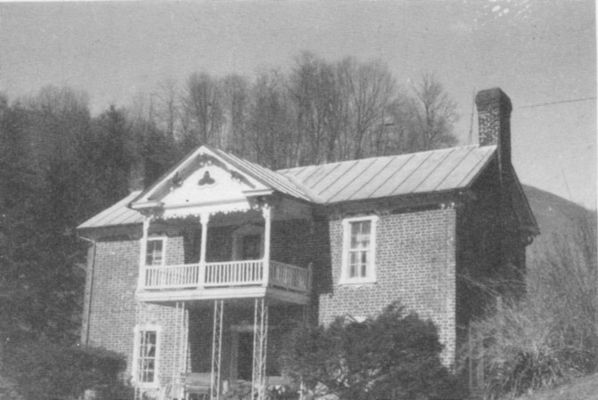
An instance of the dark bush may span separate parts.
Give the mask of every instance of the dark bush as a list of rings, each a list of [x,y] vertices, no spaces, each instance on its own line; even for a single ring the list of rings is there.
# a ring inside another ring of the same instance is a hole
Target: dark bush
[[[435,325],[430,321],[424,321],[413,313],[404,315],[403,308],[396,303],[387,307],[378,317],[360,322],[339,317],[329,327],[300,327],[292,332],[282,358],[286,371],[297,383],[302,382],[313,393],[337,395],[341,399],[362,400],[385,399],[448,399],[458,396],[454,376],[441,363],[440,354],[442,349]]]
[[[2,374],[16,383],[19,392],[25,399],[30,400],[74,399],[80,397],[87,388],[96,390],[100,398],[113,400],[130,397],[131,389],[123,383],[121,376],[126,366],[124,358],[118,354],[101,348],[81,347],[68,347],[54,344],[46,340],[11,343],[7,343],[4,348],[1,366]]]

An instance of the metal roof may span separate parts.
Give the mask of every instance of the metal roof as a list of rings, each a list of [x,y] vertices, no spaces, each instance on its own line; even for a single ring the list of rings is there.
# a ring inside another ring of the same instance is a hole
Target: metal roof
[[[495,152],[496,146],[467,146],[422,152],[339,162],[314,166],[314,165],[274,171],[217,149],[208,148],[224,160],[276,191],[300,199],[319,204],[328,204],[340,202],[463,189],[468,187],[485,167]],[[81,224],[77,229],[82,229],[113,226],[142,223],[141,214],[129,208],[129,204],[140,195],[140,190],[132,193],[114,205]]]
[[[276,171],[288,177],[304,187],[315,198],[315,202],[324,204],[422,193],[437,192],[467,188],[488,162],[496,150],[496,146],[467,146],[400,155],[353,160],[315,166],[308,166]]]
[[[128,205],[131,201],[141,193],[141,191],[134,191],[110,207],[102,211],[78,226],[77,229],[84,229],[104,227],[142,223],[143,219],[141,214],[138,212],[129,208]]]

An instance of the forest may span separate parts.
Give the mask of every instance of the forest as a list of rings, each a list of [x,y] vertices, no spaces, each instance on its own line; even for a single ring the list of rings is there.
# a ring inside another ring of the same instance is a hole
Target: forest
[[[3,272],[0,278],[0,331],[5,342],[19,338],[44,338],[67,345],[77,343],[84,283],[84,263],[87,244],[78,238],[75,229],[78,224],[127,195],[130,191],[152,182],[185,154],[198,145],[212,145],[273,169],[448,147],[456,144],[453,128],[457,118],[456,105],[433,74],[423,74],[408,85],[399,86],[386,65],[378,61],[362,61],[352,58],[329,62],[307,51],[296,56],[289,70],[263,69],[251,77],[236,75],[218,77],[206,72],[192,73],[185,82],[166,81],[159,83],[151,93],[140,93],[127,106],[111,105],[96,116],[91,114],[88,94],[69,87],[43,87],[34,95],[13,99],[0,94],[0,264]]]

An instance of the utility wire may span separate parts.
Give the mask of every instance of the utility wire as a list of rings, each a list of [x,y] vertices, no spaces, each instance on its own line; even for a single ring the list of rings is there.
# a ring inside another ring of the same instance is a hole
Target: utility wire
[[[572,99],[555,101],[551,102],[540,103],[530,104],[517,107],[519,108],[530,108],[558,104],[569,103],[587,101],[592,100],[596,100],[595,96],[592,97],[588,97]]]

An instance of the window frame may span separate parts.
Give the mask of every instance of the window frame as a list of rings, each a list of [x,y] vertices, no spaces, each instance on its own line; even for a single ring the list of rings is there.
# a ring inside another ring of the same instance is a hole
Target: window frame
[[[370,283],[376,283],[376,247],[377,225],[379,218],[376,214],[364,216],[345,218],[342,221],[343,238],[342,247],[342,262],[339,283],[343,285]],[[368,263],[367,263],[365,276],[350,277],[350,256],[351,232],[353,224],[359,222],[370,222],[370,239]]]
[[[166,257],[167,237],[165,236],[152,236],[148,237],[145,245],[144,264],[146,266],[162,266],[166,265]],[[161,263],[157,264],[148,264],[147,261],[148,254],[149,248],[149,243],[153,241],[161,241],[162,243],[162,258]]]
[[[161,333],[162,329],[160,325],[152,324],[144,324],[140,325],[136,325],[134,329],[134,349],[132,367],[132,380],[136,386],[146,388],[156,388],[160,386],[160,381],[159,377],[160,373],[160,363],[161,353],[160,355]],[[153,380],[150,382],[145,382],[141,381],[141,375],[142,371],[139,369],[140,359],[141,336],[146,332],[155,332],[156,341],[155,345],[154,368]]]

